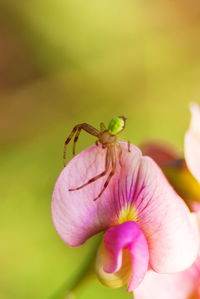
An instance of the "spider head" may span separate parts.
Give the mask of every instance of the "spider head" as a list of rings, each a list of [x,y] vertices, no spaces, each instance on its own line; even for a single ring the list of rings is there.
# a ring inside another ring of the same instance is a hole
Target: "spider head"
[[[117,135],[119,133],[125,128],[126,120],[127,118],[123,116],[118,116],[120,117],[113,118],[110,122],[108,126],[108,132],[113,135]]]

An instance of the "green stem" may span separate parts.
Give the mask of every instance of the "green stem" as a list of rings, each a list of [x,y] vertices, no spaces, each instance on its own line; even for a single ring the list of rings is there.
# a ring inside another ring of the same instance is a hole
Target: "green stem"
[[[100,241],[102,237],[100,234],[95,240],[93,244],[92,248],[82,264],[79,269],[70,280],[65,281],[63,284],[55,293],[48,298],[49,299],[73,299],[75,298],[74,293],[83,283],[86,280],[94,273],[94,265],[96,257],[97,250],[99,246]]]

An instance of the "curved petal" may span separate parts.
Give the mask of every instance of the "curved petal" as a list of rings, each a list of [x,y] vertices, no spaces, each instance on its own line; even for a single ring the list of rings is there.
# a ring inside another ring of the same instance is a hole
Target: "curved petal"
[[[200,287],[200,258],[198,258],[194,264],[188,269],[184,271],[179,273],[167,274],[159,274],[150,270],[146,275],[143,281],[140,285],[134,292],[134,299],[147,299],[151,298],[156,299],[180,299],[199,298],[198,288]]]
[[[138,212],[138,224],[144,233],[148,241],[150,256],[150,263],[153,270],[162,273],[167,273],[180,271],[185,269],[193,263],[197,256],[199,239],[198,238],[198,230],[192,218],[188,208],[167,182],[164,176],[153,160],[147,157],[143,157],[141,162],[140,173],[141,180],[137,187],[137,191],[135,203],[136,209]]]
[[[144,235],[138,226],[135,222],[129,221],[111,228],[105,233],[104,238],[104,243],[102,247],[99,252],[99,255],[97,267],[97,272],[99,277],[102,282],[108,286],[114,287],[119,287],[124,284],[128,284],[128,291],[131,291],[139,285],[143,279],[148,269],[149,255],[147,242]],[[122,252],[126,250],[129,252]]]
[[[132,268],[131,267],[131,257],[129,252],[126,248],[122,250],[121,259],[121,266],[119,270],[115,272],[111,273],[105,272],[103,268],[102,259],[109,259],[110,256],[108,250],[107,251],[102,241],[102,243],[97,254],[96,265],[96,272],[98,277],[101,282],[101,283],[110,288],[119,288],[124,286],[127,285],[130,279],[131,275]]]
[[[187,165],[191,172],[200,184],[200,107],[196,104],[194,103],[190,105],[190,108],[192,116],[189,130],[187,132],[185,135],[185,147],[184,145],[185,153],[185,157]]]

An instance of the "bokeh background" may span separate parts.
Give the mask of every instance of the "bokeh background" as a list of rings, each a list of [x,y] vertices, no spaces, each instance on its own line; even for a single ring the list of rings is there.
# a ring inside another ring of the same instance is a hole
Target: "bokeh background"
[[[93,239],[79,248],[68,248],[57,235],[52,225],[50,207],[52,190],[56,179],[63,166],[62,154],[64,140],[74,125],[81,122],[87,122],[98,128],[100,121],[107,123],[113,116],[124,115],[129,119],[123,137],[136,144],[148,139],[155,138],[164,139],[183,151],[183,137],[189,121],[188,103],[192,101],[200,102],[200,2],[196,0],[155,0],[151,1],[139,0],[103,0],[99,1],[79,0],[0,0],[0,163],[1,177],[0,200],[0,266],[0,299],[29,299],[52,298],[60,287],[75,273],[89,252]],[[110,290],[101,285],[96,278],[85,284],[77,293],[77,298],[132,298],[132,295],[120,290]],[[94,138],[82,133],[77,149],[81,150],[94,142]],[[68,160],[72,157],[69,149]]]

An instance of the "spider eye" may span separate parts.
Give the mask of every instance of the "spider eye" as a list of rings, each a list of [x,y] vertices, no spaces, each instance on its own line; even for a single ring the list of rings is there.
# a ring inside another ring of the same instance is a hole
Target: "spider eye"
[[[113,118],[110,122],[108,126],[108,130],[110,134],[115,135],[122,131],[123,130],[125,126],[126,118],[123,116],[118,116],[120,117]]]

